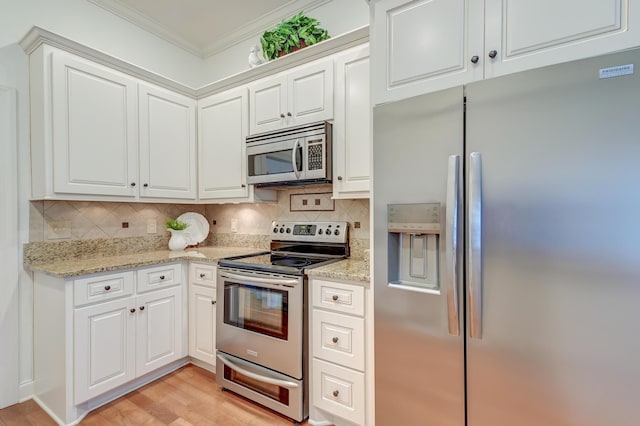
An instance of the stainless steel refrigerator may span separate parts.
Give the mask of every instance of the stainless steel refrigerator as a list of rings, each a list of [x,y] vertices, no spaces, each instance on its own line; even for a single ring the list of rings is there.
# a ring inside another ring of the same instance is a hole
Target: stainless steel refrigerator
[[[375,425],[486,426],[628,426],[640,424],[640,51],[630,51],[503,76],[381,106],[374,107],[374,163],[373,174],[375,339]]]

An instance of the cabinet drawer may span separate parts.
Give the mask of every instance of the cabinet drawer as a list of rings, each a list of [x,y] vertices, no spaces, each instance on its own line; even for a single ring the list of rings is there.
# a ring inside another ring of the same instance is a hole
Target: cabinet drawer
[[[115,273],[104,275],[94,275],[84,278],[74,280],[74,305],[79,306],[95,302],[110,300],[133,294],[134,280],[134,271],[128,271],[126,272]]]
[[[312,303],[314,307],[319,307],[339,312],[347,313],[360,316],[364,316],[364,288],[359,286],[321,280],[313,280],[312,284]]]
[[[313,359],[313,404],[318,407],[359,425],[365,425],[365,383],[364,374],[342,367],[316,359]]]
[[[202,285],[215,288],[216,286],[216,279],[217,269],[215,265],[207,264],[203,264],[191,263],[189,269],[190,267],[190,283]]]
[[[312,314],[313,339],[312,344],[312,355],[325,360],[337,363],[344,366],[362,371],[364,371],[364,319],[346,315],[328,312],[323,310],[313,309]]]
[[[156,267],[141,269],[137,271],[137,288],[138,292],[142,292],[170,286],[180,284],[182,283],[182,264],[170,264]]]

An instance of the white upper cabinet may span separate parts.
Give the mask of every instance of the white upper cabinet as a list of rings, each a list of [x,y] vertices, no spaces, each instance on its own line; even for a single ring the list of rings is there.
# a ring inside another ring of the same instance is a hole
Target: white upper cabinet
[[[336,74],[335,97],[335,119],[333,129],[333,198],[368,198],[370,193],[371,151],[371,123],[369,50],[368,45],[362,45],[339,54],[335,58]]]
[[[56,51],[52,53],[51,64],[53,152],[53,190],[58,193],[106,195],[133,197],[137,196],[137,149],[138,145],[137,122],[137,93],[136,80],[130,77],[65,53]]]
[[[43,44],[30,55],[32,195],[33,199],[72,199],[127,201],[196,200],[196,139],[195,100],[146,83],[126,74]]]
[[[246,198],[249,194],[246,182],[246,139],[248,127],[248,96],[246,87],[240,87],[202,99],[198,103],[198,117],[199,141],[198,148],[199,170],[199,199],[223,199]]]
[[[156,86],[139,83],[139,151],[140,155],[139,168],[141,188],[140,197],[196,199],[196,101]]]
[[[379,0],[374,5],[374,27],[372,33],[372,71],[374,104],[398,100],[484,78],[488,78],[533,68],[588,57],[640,45],[640,33],[637,28],[640,17],[640,2],[636,0],[544,0],[533,2],[506,0],[469,1],[465,0]]]
[[[255,134],[273,130],[325,120],[333,119],[333,61],[329,59],[319,61],[290,70],[272,77],[268,77],[249,85],[250,101],[250,134]]]
[[[402,99],[447,87],[465,83],[482,77],[482,69],[477,67],[470,61],[470,57],[483,50],[483,39],[484,11],[482,1],[452,0],[381,0],[374,4],[374,24],[372,34],[372,61],[373,95],[375,104]]]

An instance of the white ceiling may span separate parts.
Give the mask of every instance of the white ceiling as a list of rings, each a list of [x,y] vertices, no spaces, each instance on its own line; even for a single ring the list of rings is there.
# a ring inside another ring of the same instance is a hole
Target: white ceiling
[[[332,0],[88,0],[160,37],[201,57],[208,57],[240,41],[253,36],[257,36],[280,21],[291,16],[299,11],[311,9]]]

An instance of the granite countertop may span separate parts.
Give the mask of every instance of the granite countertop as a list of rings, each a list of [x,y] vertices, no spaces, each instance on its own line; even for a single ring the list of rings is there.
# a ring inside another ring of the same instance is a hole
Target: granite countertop
[[[159,250],[108,256],[102,256],[80,259],[58,260],[51,262],[36,262],[24,264],[27,268],[33,271],[43,272],[59,278],[66,278],[95,273],[119,270],[186,260],[198,261],[215,263],[222,258],[253,253],[260,251],[260,249],[243,247],[216,247],[202,247],[181,251]]]
[[[316,268],[307,269],[307,274],[313,278],[323,278],[336,279],[366,283],[370,283],[370,274],[369,263],[366,259],[351,258]]]

